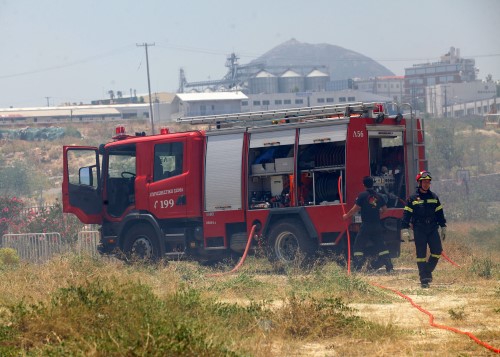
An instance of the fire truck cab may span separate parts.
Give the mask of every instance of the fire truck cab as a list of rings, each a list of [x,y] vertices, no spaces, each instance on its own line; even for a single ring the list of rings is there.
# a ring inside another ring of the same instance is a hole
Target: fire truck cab
[[[118,127],[114,141],[99,147],[64,146],[63,211],[74,214],[84,223],[101,225],[101,238],[98,249],[103,254],[124,253],[125,257],[135,255],[146,259],[191,257],[200,260],[219,260],[230,255],[243,254],[251,229],[255,226],[252,249],[263,247],[271,260],[289,263],[297,258],[299,252],[307,257],[313,257],[321,250],[345,254],[348,235],[353,240],[361,222],[359,215],[346,225],[341,214],[351,208],[359,192],[363,191],[362,178],[367,175],[374,176],[376,190],[386,198],[389,210],[383,221],[385,229],[384,238],[393,258],[400,255],[400,223],[406,198],[415,188],[413,178],[418,170],[425,169],[422,122],[414,118],[405,118],[400,114],[388,117],[380,103],[351,103],[345,105],[298,108],[288,110],[181,118],[178,122],[204,126],[205,130],[172,133],[163,128],[161,134],[147,136],[142,133],[132,136],[126,135],[123,127]]]

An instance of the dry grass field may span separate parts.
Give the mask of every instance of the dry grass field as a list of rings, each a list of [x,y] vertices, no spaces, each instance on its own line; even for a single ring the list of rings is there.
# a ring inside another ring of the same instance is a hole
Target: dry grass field
[[[459,268],[442,259],[438,266],[431,289],[419,288],[413,243],[404,243],[401,257],[395,260],[396,273],[388,274],[384,272],[347,274],[345,269],[332,262],[323,262],[306,271],[291,267],[280,274],[275,273],[266,259],[251,256],[236,273],[209,278],[210,273],[229,271],[233,266],[228,264],[210,268],[188,261],[164,262],[155,266],[125,263],[111,259],[94,259],[72,255],[57,257],[42,265],[23,263],[16,265],[4,264],[0,269],[0,356],[63,356],[69,355],[100,356],[428,356],[487,356],[495,354],[466,335],[432,327],[429,316],[389,289],[398,291],[434,316],[434,322],[471,333],[492,348],[500,348],[500,278],[498,250],[500,228],[498,224],[475,225],[457,223],[450,226],[444,252]]]

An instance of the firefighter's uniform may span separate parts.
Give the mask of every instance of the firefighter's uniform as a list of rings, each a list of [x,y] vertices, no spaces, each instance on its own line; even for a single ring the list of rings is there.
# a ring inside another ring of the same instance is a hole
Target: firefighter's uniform
[[[446,227],[446,221],[441,203],[437,195],[429,189],[423,193],[418,186],[416,193],[410,196],[404,209],[404,214],[402,224],[402,229],[408,229],[412,223],[414,234],[414,241],[416,249],[416,257],[420,280],[423,287],[427,287],[432,280],[432,273],[436,267],[442,252],[442,244],[438,230],[439,226]],[[430,252],[430,256],[427,261],[427,245],[429,246]],[[416,180],[419,181],[419,175]]]
[[[356,200],[356,205],[361,208],[362,223],[359,231],[356,237],[353,249],[353,261],[355,270],[361,269],[365,259],[364,255],[367,245],[372,242],[378,255],[376,259],[370,263],[370,269],[376,270],[385,265],[387,272],[393,271],[393,266],[389,255],[389,251],[386,247],[383,238],[383,230],[379,212],[380,208],[386,205],[385,199],[371,188],[367,188],[367,190],[359,194]]]

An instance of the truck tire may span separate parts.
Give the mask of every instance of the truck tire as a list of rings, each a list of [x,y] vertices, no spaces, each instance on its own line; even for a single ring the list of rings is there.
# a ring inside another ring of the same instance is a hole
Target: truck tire
[[[278,222],[269,230],[269,260],[272,262],[277,262],[288,265],[298,260],[300,265],[308,264],[314,257],[318,246],[315,243],[308,235],[302,224],[290,219],[286,219]]]
[[[160,245],[155,230],[148,224],[139,224],[133,226],[127,233],[124,240],[123,249],[127,259],[133,260],[154,261],[158,260],[160,256]]]

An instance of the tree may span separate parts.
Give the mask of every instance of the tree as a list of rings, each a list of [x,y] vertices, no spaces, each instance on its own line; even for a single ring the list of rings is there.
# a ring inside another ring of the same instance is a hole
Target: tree
[[[30,183],[30,178],[32,175],[32,170],[27,166],[25,162],[20,162],[13,166],[4,166],[0,167],[0,195],[7,195],[20,196],[27,197],[31,195],[32,191]]]

